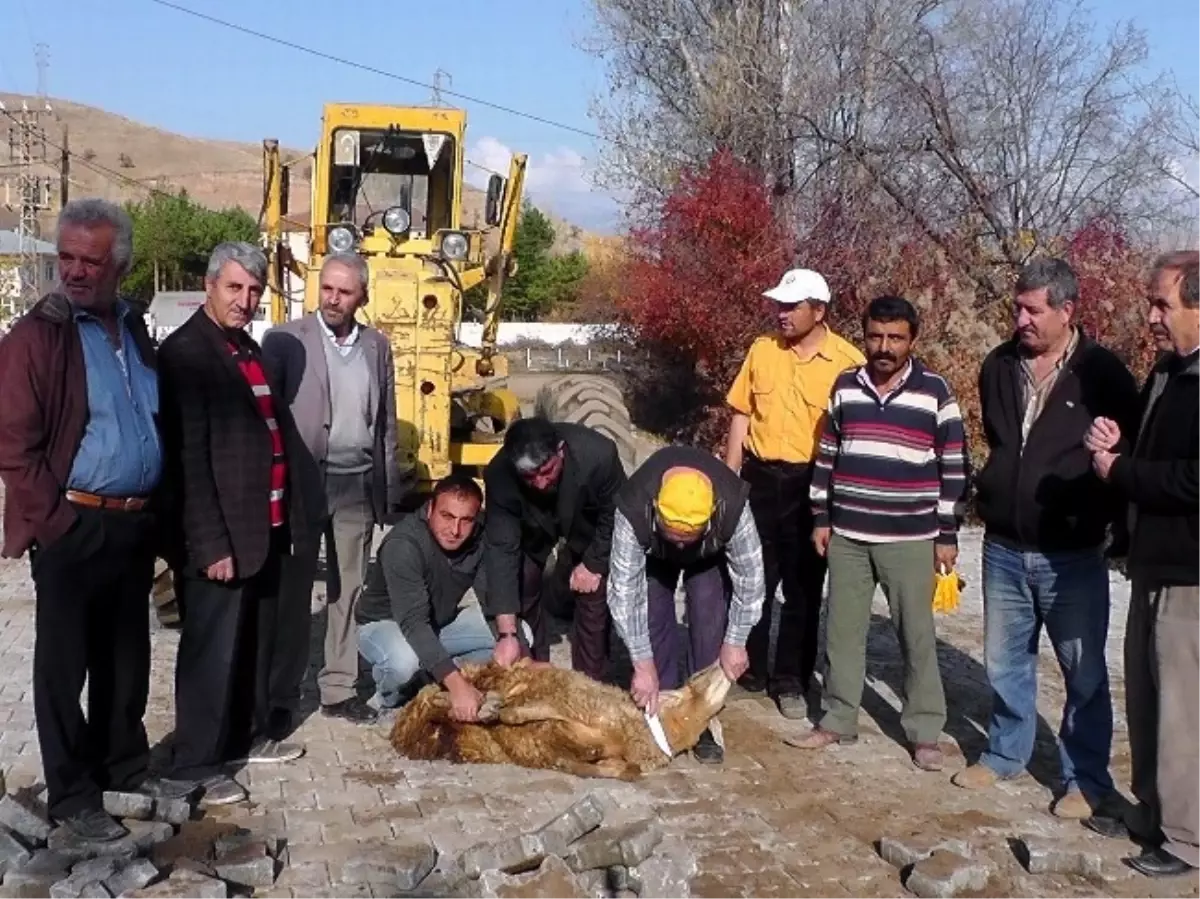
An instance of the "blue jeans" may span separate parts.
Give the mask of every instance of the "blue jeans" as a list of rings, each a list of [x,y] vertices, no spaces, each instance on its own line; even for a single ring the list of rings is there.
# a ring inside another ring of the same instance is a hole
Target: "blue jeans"
[[[375,701],[380,708],[391,708],[399,705],[410,683],[421,669],[418,658],[395,621],[388,619],[361,625],[358,629],[358,649],[363,658],[372,665],[372,673],[376,688]],[[495,646],[493,634],[479,606],[473,604],[461,609],[457,617],[437,634],[445,650],[459,663],[486,663],[492,656]],[[529,627],[521,622],[528,642],[533,639]]]
[[[1067,694],[1058,738],[1064,789],[1079,788],[1089,799],[1101,799],[1114,789],[1109,769],[1113,729],[1113,715],[1105,653],[1110,609],[1108,570],[1100,550],[1046,553],[1020,552],[984,539],[983,578],[986,671],[993,692],[988,748],[979,761],[1003,778],[1021,774],[1032,756],[1037,724],[1037,666],[1040,631],[1044,624],[1062,671]]]

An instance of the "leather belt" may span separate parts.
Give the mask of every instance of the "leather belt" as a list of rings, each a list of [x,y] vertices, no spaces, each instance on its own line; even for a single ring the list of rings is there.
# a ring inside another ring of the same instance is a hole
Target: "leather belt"
[[[65,496],[68,501],[89,508],[114,511],[141,511],[149,505],[149,499],[142,497],[130,497],[124,498],[106,497],[75,490],[67,490]]]

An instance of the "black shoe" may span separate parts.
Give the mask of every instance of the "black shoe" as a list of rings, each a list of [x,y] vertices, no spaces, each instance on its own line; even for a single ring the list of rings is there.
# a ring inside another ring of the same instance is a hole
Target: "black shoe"
[[[162,777],[146,777],[135,791],[157,799],[169,800],[180,799],[191,800],[201,791],[201,784],[193,780],[181,780]]]
[[[724,750],[716,741],[710,729],[706,728],[701,734],[692,751],[695,759],[702,764],[723,764]]]
[[[128,835],[129,831],[119,822],[101,809],[90,808],[62,820],[63,827],[84,842],[107,843],[118,840]]]
[[[1094,814],[1082,821],[1084,827],[1106,838],[1113,839],[1127,839],[1132,836],[1123,819],[1118,816],[1103,814]]]
[[[363,700],[355,696],[341,702],[321,706],[322,714],[329,717],[340,718],[358,724],[373,724],[377,719],[378,715],[376,711]]]
[[[740,678],[737,683],[743,690],[749,693],[761,693],[765,691],[767,686],[766,679],[752,674],[747,673]]]
[[[1166,877],[1186,875],[1197,869],[1175,856],[1161,848],[1148,849],[1138,856],[1124,859],[1125,863],[1135,870],[1149,877]]]

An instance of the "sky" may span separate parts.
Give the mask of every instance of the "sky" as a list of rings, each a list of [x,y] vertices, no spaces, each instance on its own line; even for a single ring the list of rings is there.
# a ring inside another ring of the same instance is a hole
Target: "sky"
[[[569,126],[570,131],[448,95],[445,102],[468,110],[468,158],[504,172],[512,149],[530,154],[526,188],[533,201],[585,228],[609,232],[618,222],[617,204],[592,184],[600,142],[577,131],[595,133],[588,105],[605,87],[603,63],[581,49],[589,30],[590,0],[468,0],[367,3],[360,0],[178,0],[182,5],[251,29],[427,84],[438,69],[450,74],[443,88]],[[273,136],[289,147],[311,149],[317,137],[322,103],[337,101],[405,105],[429,103],[431,90],[321,59],[142,0],[0,0],[0,89],[33,94],[38,84],[33,45],[49,45],[48,93],[185,135],[256,143]],[[1173,69],[1180,84],[1196,93],[1200,64],[1200,5],[1194,0],[1090,0],[1102,28],[1130,15],[1148,32],[1153,66]],[[481,185],[488,175],[475,168],[468,177]],[[382,22],[369,15],[388,10]]]

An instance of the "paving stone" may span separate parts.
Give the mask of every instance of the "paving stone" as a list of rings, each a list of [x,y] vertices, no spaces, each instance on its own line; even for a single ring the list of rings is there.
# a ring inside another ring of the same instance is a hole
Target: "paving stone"
[[[594,869],[575,873],[575,880],[585,894],[593,899],[609,899],[611,894],[607,870]]]
[[[429,841],[406,843],[357,843],[355,857],[342,865],[342,880],[347,883],[365,883],[394,887],[399,890],[413,891],[431,871],[437,859],[437,851]]]
[[[51,887],[62,878],[57,875],[33,875],[9,872],[4,878],[3,886],[0,886],[0,897],[7,899],[43,899],[49,895]]]
[[[102,882],[117,872],[121,865],[120,860],[112,857],[104,857],[80,861],[73,869],[69,876],[52,885],[50,892],[51,899],[81,899],[81,897],[99,895],[107,897],[111,894]]]
[[[58,875],[57,879],[61,879],[67,875],[76,859],[69,855],[49,849],[40,849],[35,852],[27,863],[14,871],[9,871],[10,875],[17,874],[34,877]]]
[[[11,795],[4,795],[0,800],[0,825],[6,828],[21,839],[27,846],[36,847],[43,846],[53,827],[47,814],[41,809],[33,807],[33,803],[22,801]]]
[[[629,825],[596,830],[572,846],[562,858],[574,872],[616,866],[634,867],[647,859],[662,839],[662,826],[654,819],[646,819]]]
[[[217,874],[211,863],[196,859],[185,857],[180,857],[174,861],[172,868],[172,872],[188,872],[209,878],[216,878]]]
[[[254,887],[268,887],[273,885],[275,880],[275,861],[267,852],[265,844],[260,841],[230,849],[216,859],[212,866],[220,878],[233,883]]]
[[[491,870],[501,871],[506,874],[518,874],[536,869],[547,855],[546,847],[541,837],[536,834],[527,834],[496,843],[477,844],[462,854],[461,861],[465,872],[469,878],[478,878],[485,872]]]
[[[108,899],[112,895],[101,881],[88,881],[80,883],[75,883],[68,879],[52,885],[50,891],[50,899]]]
[[[4,826],[0,826],[0,876],[4,875],[10,869],[18,869],[27,863],[32,857],[28,849]]]
[[[155,820],[177,825],[181,825],[191,819],[194,807],[191,801],[184,798],[174,798],[170,799],[158,799],[154,802],[152,818]]]
[[[635,868],[631,868],[623,865],[610,866],[605,870],[606,882],[610,892],[628,892],[639,893],[642,888],[642,884]]]
[[[885,861],[898,868],[904,868],[928,857],[936,850],[944,850],[968,857],[972,855],[973,849],[970,844],[962,840],[931,833],[916,833],[901,837],[885,837],[879,840],[878,849],[879,856]]]
[[[499,871],[488,870],[480,879],[480,894],[487,899],[539,899],[545,897],[588,899],[589,893],[575,878],[574,874],[561,859],[551,856],[546,858],[536,871],[522,875],[509,875]]]
[[[106,812],[116,818],[139,820],[149,820],[153,817],[155,805],[154,799],[148,795],[137,793],[115,792],[108,791],[103,794],[103,807]]]
[[[547,850],[554,854],[561,854],[574,842],[599,827],[604,819],[604,809],[595,794],[589,794],[536,831],[536,835],[541,837]]]
[[[905,888],[922,899],[947,899],[968,891],[978,891],[984,889],[990,876],[989,866],[985,863],[969,859],[959,854],[938,849],[928,857],[916,863],[904,883]]]
[[[1064,848],[1043,837],[1023,836],[1017,842],[1018,859],[1030,874],[1055,874],[1076,875],[1086,877],[1100,877],[1102,873],[1102,860],[1099,854],[1076,849]]]
[[[223,881],[206,877],[187,870],[176,870],[165,880],[147,887],[129,892],[127,896],[131,899],[228,899],[228,887]]]
[[[154,882],[161,874],[149,859],[139,858],[121,866],[117,872],[104,880],[104,885],[113,896],[120,896],[125,893],[143,888]]]
[[[648,897],[676,897],[687,899],[692,895],[690,887],[691,881],[698,873],[696,857],[687,844],[679,836],[666,836],[652,856],[634,868],[632,872],[642,885],[640,895]]]

